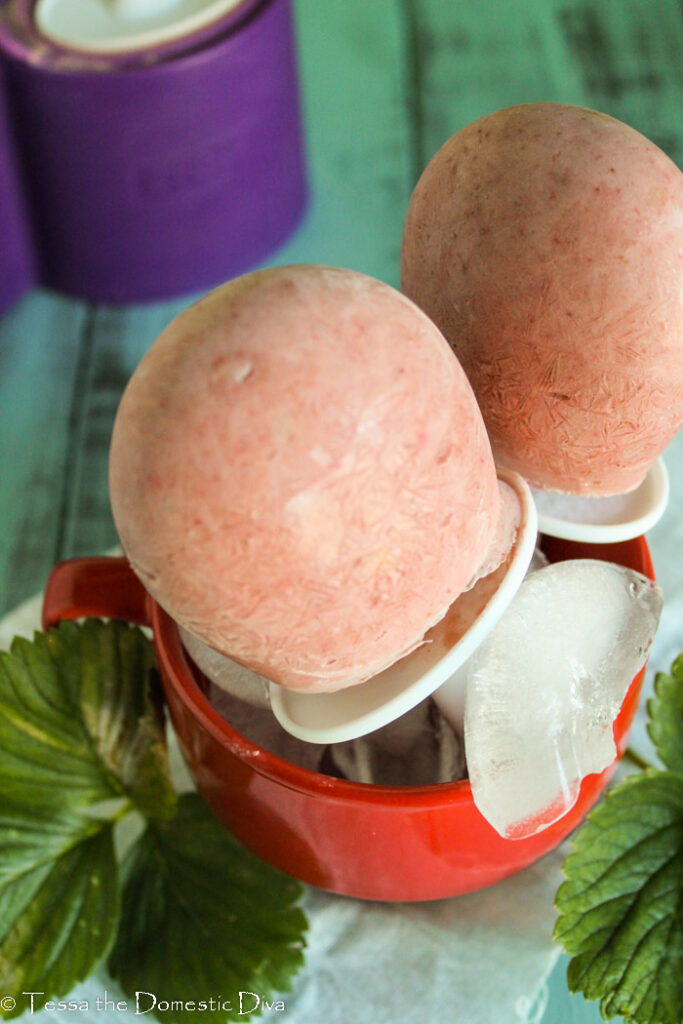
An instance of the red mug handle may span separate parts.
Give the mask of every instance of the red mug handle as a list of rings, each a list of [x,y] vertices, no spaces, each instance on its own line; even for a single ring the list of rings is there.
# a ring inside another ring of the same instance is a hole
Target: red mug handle
[[[118,619],[142,625],[150,625],[149,596],[124,557],[94,557],[70,559],[57,564],[52,571],[48,580],[43,601],[42,618],[43,630],[53,627],[62,619],[72,619],[86,617],[98,617]]]

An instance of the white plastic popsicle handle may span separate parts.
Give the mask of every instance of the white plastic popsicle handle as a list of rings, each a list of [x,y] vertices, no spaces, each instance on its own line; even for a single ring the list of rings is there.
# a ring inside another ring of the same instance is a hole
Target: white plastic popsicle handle
[[[615,543],[635,538],[649,530],[658,522],[666,508],[669,496],[669,478],[664,462],[660,457],[650,468],[642,483],[634,490],[625,494],[606,497],[588,497],[560,494],[531,489],[537,507],[539,530],[549,536],[586,543]]]
[[[286,731],[304,741],[318,743],[333,743],[351,740],[372,732],[401,716],[453,679],[453,685],[458,686],[455,674],[488,634],[516,594],[533,556],[537,535],[537,516],[530,489],[518,474],[499,469],[499,478],[515,490],[521,509],[521,521],[513,547],[502,566],[456,600],[447,614],[426,636],[426,642],[408,655],[366,682],[330,693],[305,693],[285,689],[274,683],[270,685],[271,708],[276,718]]]
[[[245,0],[37,0],[34,10],[34,17],[37,28],[44,37],[59,45],[83,52],[96,54],[133,52],[140,49],[149,48],[191,35],[227,14]]]

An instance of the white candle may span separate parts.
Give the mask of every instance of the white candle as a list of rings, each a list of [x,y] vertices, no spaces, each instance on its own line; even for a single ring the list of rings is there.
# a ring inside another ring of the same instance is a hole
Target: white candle
[[[128,19],[144,19],[172,13],[174,9],[182,6],[182,0],[101,0],[118,16]]]
[[[82,51],[97,53],[124,53],[161,45],[192,34],[208,26],[234,9],[245,0],[37,0],[34,16],[37,27],[43,36],[59,45]]]

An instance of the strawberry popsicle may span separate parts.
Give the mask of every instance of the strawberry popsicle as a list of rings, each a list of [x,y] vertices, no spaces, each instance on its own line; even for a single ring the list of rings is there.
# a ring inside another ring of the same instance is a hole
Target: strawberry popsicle
[[[531,103],[495,112],[461,129],[435,155],[415,188],[405,223],[402,252],[402,289],[431,317],[447,337],[473,386],[499,463],[522,474],[533,487],[579,495],[613,495],[635,489],[683,422],[683,173],[648,138],[613,118],[587,109],[552,103]]]
[[[415,648],[477,574],[492,545],[500,546],[498,482],[485,427],[470,385],[442,334],[410,300],[386,285],[355,271],[313,266],[295,266],[255,272],[221,286],[179,316],[158,338],[131,378],[118,411],[111,445],[110,488],[114,519],[127,557],[147,589],[180,625],[204,643],[284,687],[314,692],[333,690],[364,681]]]

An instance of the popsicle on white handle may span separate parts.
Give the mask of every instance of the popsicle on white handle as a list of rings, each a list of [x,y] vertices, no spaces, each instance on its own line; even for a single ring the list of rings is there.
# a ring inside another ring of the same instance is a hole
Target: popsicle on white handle
[[[129,562],[153,597],[182,626],[208,646],[288,689],[328,693],[366,681],[423,644],[423,638],[479,573],[488,570],[503,506],[490,445],[471,387],[442,334],[411,301],[389,286],[353,270],[301,265],[254,272],[218,288],[176,318],[145,355],[126,388],[115,421],[110,456],[110,492],[115,523]]]
[[[463,679],[457,672],[483,641],[513,599],[526,573],[534,552],[537,538],[536,512],[529,488],[519,474],[499,470],[499,480],[513,491],[520,507],[520,521],[512,547],[503,562],[457,598],[443,619],[426,634],[423,644],[367,682],[330,693],[303,693],[270,684],[271,709],[284,729],[300,739],[315,743],[333,743],[354,739],[378,729],[404,714],[431,695],[449,720],[458,719],[464,702]]]
[[[668,493],[666,473],[658,459],[683,422],[683,364],[680,341],[683,324],[683,173],[661,149],[633,128],[598,111],[559,103],[527,103],[494,112],[466,126],[445,142],[426,167],[409,203],[402,241],[402,288],[436,323],[452,345],[475,391],[498,463],[521,473],[534,489],[541,531],[576,541],[609,543],[633,538],[653,526],[665,507]]]

